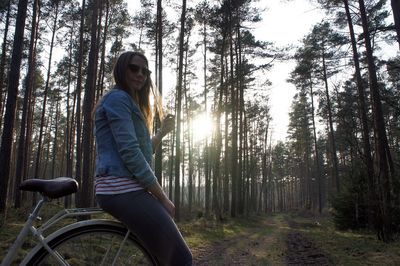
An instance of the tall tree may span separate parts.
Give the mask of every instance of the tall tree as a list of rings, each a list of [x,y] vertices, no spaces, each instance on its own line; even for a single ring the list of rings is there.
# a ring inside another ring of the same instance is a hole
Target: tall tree
[[[368,123],[366,102],[365,95],[364,83],[361,74],[360,62],[359,57],[356,38],[354,31],[353,22],[348,1],[349,0],[343,0],[349,31],[351,42],[352,52],[355,71],[355,75],[356,79],[358,96],[358,111],[361,122],[362,130],[362,135],[364,152],[363,156],[365,165],[367,169],[368,185],[368,217],[369,223],[374,223],[374,217],[377,213],[376,212],[377,197],[375,189],[374,178],[374,170],[372,157],[371,150],[370,137],[370,132]]]
[[[400,48],[400,0],[391,0],[391,3],[392,9],[395,25],[395,27],[397,35],[397,40],[399,44],[399,50]]]
[[[55,37],[58,26],[57,27],[58,22],[59,8],[60,0],[55,0],[50,2],[48,7],[47,14],[52,16],[53,20],[51,31],[51,38],[49,52],[49,57],[48,61],[47,70],[46,84],[44,90],[44,96],[41,113],[41,117],[39,131],[38,148],[37,148],[35,169],[34,178],[38,178],[40,174],[40,170],[42,151],[43,137],[43,133],[45,122],[46,107],[47,101],[48,96],[50,88],[51,73],[52,65],[52,58],[54,46]]]
[[[18,4],[18,9],[13,45],[13,51],[11,61],[10,70],[8,78],[7,98],[6,109],[4,117],[4,122],[0,153],[0,213],[4,213],[4,217],[6,217],[6,209],[9,179],[13,136],[18,92],[23,46],[23,41],[28,1],[26,0],[20,0]]]
[[[185,22],[186,20],[186,0],[182,0],[182,4],[180,22],[179,46],[178,65],[178,80],[176,90],[176,97],[177,101],[176,112],[177,121],[176,132],[176,141],[175,145],[176,149],[175,156],[175,196],[176,218],[179,222],[180,218],[181,199],[180,196],[180,176],[181,152],[181,117],[183,81],[183,70],[184,48]]]
[[[340,179],[339,175],[337,154],[336,147],[336,140],[334,132],[333,117],[331,98],[329,90],[328,79],[337,73],[338,63],[342,56],[338,48],[346,42],[345,38],[332,29],[331,24],[324,22],[316,25],[313,29],[310,35],[306,38],[305,43],[311,47],[314,60],[313,71],[316,77],[324,83],[327,119],[329,127],[329,133],[331,156],[332,160],[333,178],[336,187],[336,191],[340,193]]]
[[[234,217],[237,215],[238,204],[239,190],[239,182],[238,163],[238,119],[238,111],[237,109],[238,105],[238,101],[236,84],[235,80],[234,41],[234,35],[235,23],[233,19],[233,1],[229,0],[224,2],[223,8],[227,14],[228,33],[229,53],[229,79],[230,93],[231,123],[232,123],[231,138],[232,143],[231,146],[231,176],[232,180],[231,205],[231,216]]]
[[[7,6],[7,10],[6,19],[4,27],[3,41],[2,46],[2,50],[0,60],[0,125],[2,124],[3,116],[3,96],[4,80],[5,74],[6,60],[7,48],[8,36],[9,28],[11,13],[11,5],[12,1],[10,0],[9,0]]]
[[[26,174],[27,168],[27,163],[26,165],[28,151],[28,147],[26,144],[30,142],[26,139],[31,137],[26,134],[28,124],[27,124],[30,106],[32,99],[32,93],[34,84],[34,80],[36,71],[36,48],[38,25],[38,17],[37,17],[39,5],[39,0],[35,0],[33,3],[32,24],[31,30],[29,50],[28,61],[28,70],[26,79],[25,84],[25,93],[24,97],[20,130],[18,145],[16,169],[15,192],[15,200],[14,204],[15,208],[19,208],[21,203],[20,191],[18,188],[20,183],[23,179]]]
[[[290,164],[289,169],[291,170],[290,175],[300,180],[300,187],[301,193],[300,199],[302,208],[314,208],[313,201],[313,189],[310,166],[311,164],[311,155],[312,135],[310,125],[311,125],[310,120],[311,109],[310,104],[307,99],[307,93],[300,91],[294,98],[289,115],[288,137],[289,139],[289,158]]]
[[[344,21],[346,23],[349,30],[349,34],[351,45],[354,70],[354,74],[357,91],[358,114],[361,124],[362,145],[363,149],[360,154],[363,159],[365,165],[366,177],[363,181],[367,184],[368,190],[366,198],[367,199],[368,213],[368,223],[371,227],[377,220],[377,216],[379,212],[378,207],[378,201],[375,181],[375,176],[372,155],[372,150],[370,140],[370,134],[368,112],[368,106],[366,98],[366,83],[362,76],[362,70],[358,44],[357,38],[354,27],[354,25],[359,21],[354,19],[358,17],[358,14],[353,14],[348,0],[321,0],[319,1],[328,12],[335,14],[337,23],[338,21],[340,26],[345,27]],[[341,10],[345,11],[344,16]],[[345,17],[345,21],[342,18]]]
[[[210,5],[205,1],[199,3],[196,7],[195,13],[195,17],[196,21],[200,24],[201,29],[201,33],[200,33],[202,37],[201,42],[203,46],[203,79],[204,87],[203,91],[204,97],[204,114],[207,118],[208,109],[207,111],[207,89],[208,91],[207,84],[207,52],[208,38],[207,27],[208,21],[212,15]],[[209,169],[209,164],[210,162],[208,152],[208,139],[206,138],[204,146],[204,156],[203,161],[205,169]],[[209,193],[209,176],[208,171],[205,173],[206,181],[206,193]],[[216,156],[215,160],[218,160],[220,155],[218,152],[218,147],[219,142],[216,140],[218,143],[216,143],[217,149]],[[219,178],[219,172],[214,173],[214,178]],[[208,210],[208,201],[206,205],[206,210]],[[219,168],[214,170],[219,171]],[[217,165],[219,163],[215,161]]]
[[[308,95],[311,101],[310,112],[313,133],[313,137],[315,158],[314,162],[316,170],[316,178],[318,181],[318,209],[321,214],[322,210],[322,202],[321,179],[321,172],[319,158],[319,151],[317,143],[317,137],[315,121],[315,107],[314,100],[315,94],[314,89],[315,81],[315,77],[313,77],[315,55],[314,51],[314,47],[307,45],[307,37],[304,41],[304,47],[299,48],[296,53],[294,57],[296,60],[297,64],[295,68],[291,73],[291,77],[289,81],[296,85],[301,94]]]
[[[160,96],[162,96],[163,86],[162,87],[163,81],[162,83],[163,75],[163,24],[162,15],[163,13],[162,0],[157,0],[157,6],[156,29],[156,85]],[[163,156],[162,141],[158,147],[156,152],[155,159],[155,174],[157,177],[158,181],[162,186],[162,160]],[[155,130],[158,130],[160,126],[160,109],[157,113]]]
[[[92,206],[93,202],[93,175],[92,177],[93,169],[93,121],[92,112],[94,105],[96,86],[97,64],[98,47],[97,42],[98,38],[97,34],[98,28],[98,23],[99,9],[101,4],[101,0],[94,0],[92,4],[91,33],[88,69],[85,87],[85,93],[83,105],[83,123],[82,146],[83,151],[82,164],[82,183],[80,200],[79,205],[82,206]]]
[[[370,91],[372,102],[374,133],[375,133],[376,159],[377,171],[379,174],[378,184],[382,187],[382,193],[381,198],[382,202],[380,219],[382,219],[380,226],[380,236],[384,241],[388,241],[392,239],[392,234],[393,230],[392,226],[392,208],[391,185],[391,179],[394,178],[394,170],[391,156],[388,144],[386,132],[385,121],[383,115],[381,99],[377,75],[375,62],[371,40],[367,15],[364,0],[358,0],[361,18],[362,23],[368,68]]]
[[[75,172],[76,180],[81,187],[82,183],[82,126],[81,117],[82,119],[81,110],[81,102],[82,82],[82,78],[83,72],[82,72],[84,57],[84,42],[85,12],[85,0],[82,0],[80,22],[79,38],[78,51],[78,56],[77,60],[78,64],[77,70],[77,74],[76,95],[77,95],[76,104],[77,108],[76,113],[76,157]],[[76,198],[77,205],[78,207],[81,201],[80,198],[80,193],[77,193]]]
[[[102,16],[99,16],[99,18],[98,37],[100,40],[100,30],[103,29],[101,44],[99,44],[100,56],[100,62],[98,78],[97,85],[96,98],[96,102],[98,101],[100,97],[104,94],[104,84],[106,68],[105,63],[106,43],[108,35],[109,29],[110,17],[109,19],[110,11],[110,1],[106,0],[102,5],[105,4],[105,12],[104,25],[102,28],[101,24]]]
[[[64,152],[65,160],[65,175],[72,177],[73,175],[74,150],[76,141],[75,140],[76,119],[75,115],[77,95],[77,89],[73,91],[74,86],[73,85],[77,78],[77,73],[75,73],[78,62],[77,61],[77,54],[79,54],[79,34],[76,30],[81,14],[78,3],[74,2],[73,4],[69,5],[67,10],[62,13],[62,17],[60,22],[60,26],[65,29],[64,34],[59,38],[66,39],[69,41],[60,43],[67,53],[65,55],[58,64],[55,76],[58,76],[58,82],[62,87],[67,88],[66,95],[66,116],[65,139],[64,138],[65,146]],[[66,204],[70,200],[66,198]]]

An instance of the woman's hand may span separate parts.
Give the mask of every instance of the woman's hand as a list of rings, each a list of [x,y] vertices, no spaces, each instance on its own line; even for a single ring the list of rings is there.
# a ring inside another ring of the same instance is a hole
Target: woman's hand
[[[170,114],[164,118],[164,119],[161,124],[160,131],[161,137],[163,137],[168,134],[168,133],[174,129],[175,125],[175,116]]]
[[[160,201],[163,206],[167,211],[171,217],[172,218],[174,218],[175,214],[175,207],[172,201],[165,197],[161,200]]]
[[[172,218],[175,216],[175,207],[171,200],[169,200],[169,199],[158,182],[157,181],[148,187],[148,191],[156,198],[158,199],[158,200],[161,204],[167,211]]]

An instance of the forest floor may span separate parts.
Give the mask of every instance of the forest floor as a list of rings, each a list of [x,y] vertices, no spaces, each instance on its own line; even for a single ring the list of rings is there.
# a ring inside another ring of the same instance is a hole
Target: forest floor
[[[400,265],[400,241],[396,241],[389,244],[382,243],[372,234],[364,232],[339,231],[335,229],[329,217],[323,217],[306,214],[279,214],[267,216],[256,216],[249,219],[240,218],[217,224],[202,220],[180,225],[185,238],[192,250],[195,265],[352,265]]]
[[[349,265],[353,266],[362,265],[400,265],[400,240],[387,244],[377,240],[374,234],[366,232],[340,231],[335,229],[330,217],[297,212],[269,215],[265,215],[228,219],[222,222],[217,222],[203,218],[177,223],[184,237],[192,251],[195,265],[219,266],[236,265]],[[0,262],[13,241],[29,211],[22,209],[18,211],[12,210],[6,225],[0,228]],[[29,244],[25,250],[21,250],[20,255],[22,258],[29,248]]]

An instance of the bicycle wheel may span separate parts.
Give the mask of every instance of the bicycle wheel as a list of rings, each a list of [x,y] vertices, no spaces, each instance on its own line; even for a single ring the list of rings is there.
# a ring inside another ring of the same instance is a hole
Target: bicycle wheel
[[[46,240],[51,248],[59,253],[69,265],[112,265],[118,251],[121,250],[114,265],[157,265],[149,252],[145,249],[138,239],[131,233],[121,248],[121,244],[127,233],[127,229],[119,223],[111,221],[93,220],[90,220],[76,223],[61,229],[47,238]],[[53,256],[43,247],[37,247],[27,259],[26,265],[57,265],[59,264]]]

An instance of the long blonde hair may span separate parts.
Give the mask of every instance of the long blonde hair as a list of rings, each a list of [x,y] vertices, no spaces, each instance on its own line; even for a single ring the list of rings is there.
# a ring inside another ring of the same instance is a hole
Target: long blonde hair
[[[139,90],[134,91],[130,90],[126,80],[126,71],[133,57],[138,56],[144,59],[148,67],[148,61],[146,57],[143,53],[139,52],[128,51],[121,54],[118,58],[114,66],[113,73],[114,79],[117,86],[127,92],[138,105],[143,116],[145,121],[146,126],[151,133],[153,122],[153,113],[151,109],[150,94],[150,90],[154,96],[155,108],[161,120],[163,116],[163,114],[161,102],[161,98],[157,92],[158,91],[155,87],[152,81],[150,76],[148,76],[143,87]]]

